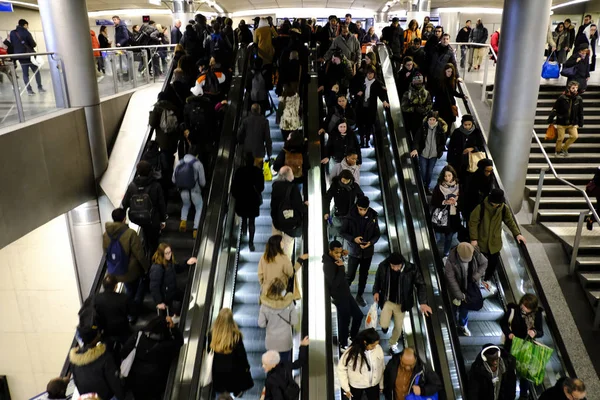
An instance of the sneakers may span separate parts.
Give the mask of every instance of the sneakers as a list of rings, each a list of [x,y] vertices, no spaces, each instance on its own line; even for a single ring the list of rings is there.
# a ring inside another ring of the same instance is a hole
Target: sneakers
[[[471,335],[471,333],[467,326],[458,326],[459,335],[460,334],[463,336],[470,337]]]
[[[38,87],[38,92],[41,93],[45,93],[47,92],[44,88],[40,87],[39,89]]]
[[[568,150],[564,149],[561,152],[561,156],[566,157],[570,156],[569,155]]]
[[[356,300],[359,306],[361,307],[365,307],[367,304],[363,298],[362,295],[357,295],[356,298]]]
[[[198,229],[194,229],[193,232],[193,239],[196,239],[198,234]]]
[[[399,346],[398,348],[398,343],[397,343],[390,345],[389,353],[392,355],[399,353],[400,351]]]
[[[185,220],[181,220],[179,227],[179,232],[186,232],[187,228],[187,221]]]
[[[486,290],[490,292],[494,291],[493,290],[492,282],[488,280],[489,281],[483,280],[481,282],[481,286]]]
[[[32,91],[28,91],[28,95],[30,96],[34,96],[36,93]]]

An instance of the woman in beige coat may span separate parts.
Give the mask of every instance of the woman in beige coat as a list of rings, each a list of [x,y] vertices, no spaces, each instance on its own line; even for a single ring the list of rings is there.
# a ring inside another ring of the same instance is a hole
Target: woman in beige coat
[[[279,278],[288,283],[290,278],[294,277],[294,286],[293,290],[294,300],[297,300],[301,298],[296,272],[302,267],[302,262],[308,259],[308,254],[304,254],[297,259],[295,266],[285,254],[282,247],[282,235],[275,235],[270,237],[267,243],[265,251],[259,262],[258,269],[258,276],[261,287],[261,294],[265,294],[270,284],[275,278]]]

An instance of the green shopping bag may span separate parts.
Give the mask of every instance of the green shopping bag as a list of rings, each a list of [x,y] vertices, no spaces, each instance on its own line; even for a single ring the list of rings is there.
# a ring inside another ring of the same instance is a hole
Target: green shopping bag
[[[521,339],[515,336],[512,341],[511,351],[511,355],[515,357],[516,361],[516,368],[519,375],[531,381],[536,385],[540,385],[544,379],[546,365],[550,359],[554,350],[534,340],[527,340]]]

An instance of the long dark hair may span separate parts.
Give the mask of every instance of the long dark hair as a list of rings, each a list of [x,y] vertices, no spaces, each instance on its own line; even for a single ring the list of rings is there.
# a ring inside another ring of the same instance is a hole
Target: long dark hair
[[[282,239],[283,239],[281,235],[274,235],[269,238],[265,248],[264,257],[267,262],[270,263],[274,260],[276,256],[280,254],[284,254],[282,247]]]
[[[361,369],[364,361],[367,364],[368,370],[371,371],[371,367],[369,363],[365,354],[366,348],[367,346],[377,342],[381,339],[378,334],[374,328],[368,328],[358,333],[347,352],[348,354],[346,360],[346,367],[351,361],[353,364],[352,369],[356,371],[359,355],[361,363],[360,367]]]
[[[457,72],[455,66],[451,63],[447,63],[449,64],[446,64],[443,70],[443,81],[448,83],[447,84],[452,88],[456,88],[457,76]],[[452,75],[453,76],[449,77],[446,76],[446,71],[449,69],[453,70],[452,71]]]

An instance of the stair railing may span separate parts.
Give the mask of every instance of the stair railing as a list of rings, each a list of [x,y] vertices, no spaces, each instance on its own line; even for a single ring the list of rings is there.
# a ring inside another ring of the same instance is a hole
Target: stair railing
[[[477,48],[488,48],[488,53],[491,53],[492,57],[497,61],[498,56],[490,44],[485,43],[461,42],[449,42],[454,51],[457,62],[465,66],[459,69],[463,72],[459,75],[466,81],[467,72],[470,72],[470,68],[467,70],[466,64],[459,60],[457,56],[459,53],[459,46],[467,46],[467,54],[466,56],[470,62],[473,57],[472,52]],[[483,76],[481,84],[481,100],[483,103],[486,99],[487,91],[487,85],[489,73],[489,61],[487,53],[483,59],[484,65]]]

